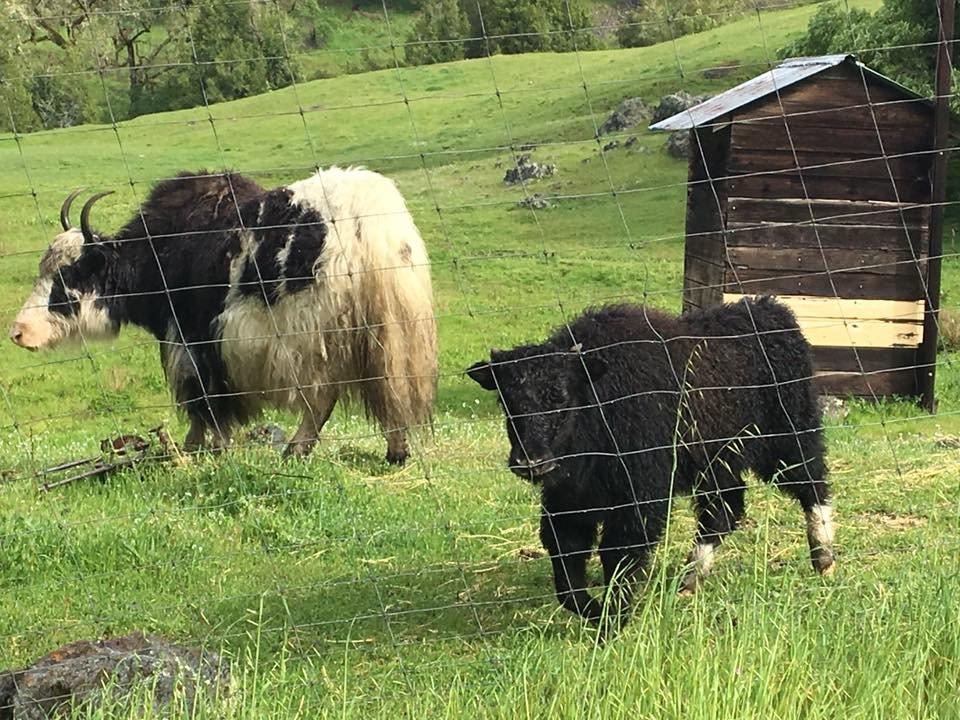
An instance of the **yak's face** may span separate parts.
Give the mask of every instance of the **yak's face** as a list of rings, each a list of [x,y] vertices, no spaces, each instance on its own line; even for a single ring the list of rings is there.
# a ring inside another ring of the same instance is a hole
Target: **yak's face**
[[[491,351],[491,360],[475,363],[466,373],[486,390],[496,391],[505,415],[507,431],[511,446],[508,466],[515,474],[535,482],[556,469],[565,455],[570,454],[577,427],[577,418],[584,409],[597,404],[590,384],[601,377],[606,367],[595,355],[581,354],[578,347],[564,352],[544,346],[519,348],[507,352]]]
[[[103,296],[106,259],[105,252],[100,246],[85,244],[80,230],[70,229],[57,236],[42,257],[33,290],[16,317],[10,332],[10,339],[20,347],[31,350],[51,348],[68,339],[79,337],[90,339],[116,336],[119,326],[110,320]]]

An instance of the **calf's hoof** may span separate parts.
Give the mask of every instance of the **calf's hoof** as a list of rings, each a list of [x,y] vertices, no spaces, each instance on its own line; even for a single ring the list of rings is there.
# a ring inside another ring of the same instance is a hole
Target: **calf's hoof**
[[[836,565],[835,558],[832,552],[827,550],[820,550],[811,554],[811,561],[814,568],[821,576],[828,577],[832,575],[836,569]]]
[[[691,597],[695,595],[699,584],[701,580],[695,573],[689,573],[682,579],[677,591],[679,597]]]

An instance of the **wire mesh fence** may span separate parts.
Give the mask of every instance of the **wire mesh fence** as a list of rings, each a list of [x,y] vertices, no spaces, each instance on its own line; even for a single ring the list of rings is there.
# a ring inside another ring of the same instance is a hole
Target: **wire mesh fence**
[[[799,3],[477,3],[45,2],[6,7],[0,51],[0,293],[11,340],[1,351],[0,658],[17,668],[68,642],[144,631],[224,653],[248,698],[271,681],[278,715],[362,712],[363,702],[430,709],[431,697],[512,697],[492,677],[518,678],[583,632],[691,663],[690,648],[666,647],[662,627],[707,642],[718,605],[759,628],[746,655],[776,651],[763,641],[793,618],[813,637],[825,627],[800,621],[812,605],[837,610],[836,638],[857,639],[855,615],[888,610],[884,587],[898,584],[954,647],[956,636],[929,606],[956,607],[944,587],[955,581],[960,500],[956,302],[960,279],[951,170],[952,8],[931,3],[920,12],[951,32],[871,34],[859,4],[830,10]],[[835,11],[837,46],[792,57],[809,22]],[[956,659],[926,698],[946,708]],[[932,640],[923,662],[950,655]]]

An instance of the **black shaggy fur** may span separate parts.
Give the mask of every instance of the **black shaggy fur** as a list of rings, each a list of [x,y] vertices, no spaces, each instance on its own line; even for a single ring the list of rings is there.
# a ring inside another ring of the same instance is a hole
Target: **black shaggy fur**
[[[292,204],[290,191],[284,188],[268,191],[239,174],[213,174],[202,171],[182,174],[156,184],[138,212],[116,235],[100,237],[100,242],[85,244],[78,260],[62,269],[50,294],[50,310],[67,314],[75,311],[66,289],[96,292],[115,326],[131,323],[143,327],[161,341],[161,355],[165,360],[175,344],[183,348],[182,372],[174,379],[173,394],[189,415],[209,428],[227,428],[250,420],[250,410],[242,395],[233,392],[221,357],[214,320],[223,312],[229,288],[231,262],[241,251],[241,228],[252,229],[255,248],[242,267],[239,294],[259,298],[265,303],[275,302],[281,292],[293,293],[312,283],[313,265],[323,248],[327,229],[317,212]],[[279,267],[275,257],[293,232],[292,247],[284,267]]]
[[[558,599],[567,608],[593,621],[600,618],[604,605],[586,592],[585,565],[601,526],[599,552],[609,590],[616,573],[624,573],[612,614],[617,617],[628,599],[630,580],[642,567],[664,531],[671,496],[693,493],[699,528],[697,542],[715,544],[734,529],[744,512],[743,471],[750,469],[798,500],[805,511],[826,503],[829,497],[819,408],[812,383],[810,352],[791,311],[768,297],[675,317],[651,309],[624,305],[588,311],[544,342],[491,353],[491,359],[470,367],[468,375],[486,389],[497,391],[507,419],[511,470],[541,485],[542,498],[541,542],[551,555]],[[824,572],[834,562],[829,548],[812,545],[813,566]]]

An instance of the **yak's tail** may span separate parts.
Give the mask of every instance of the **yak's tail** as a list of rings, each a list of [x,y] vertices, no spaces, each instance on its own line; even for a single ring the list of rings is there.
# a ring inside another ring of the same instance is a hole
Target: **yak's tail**
[[[351,219],[355,227],[341,221],[339,231],[343,242],[356,243],[354,268],[360,270],[353,278],[363,350],[354,356],[360,378],[359,394],[367,414],[377,419],[386,431],[413,429],[427,425],[431,421],[436,392],[438,347],[429,259],[424,243],[400,193],[391,180],[374,172],[355,168],[343,170],[332,168],[321,173],[324,186],[333,187],[340,203],[339,214]]]

